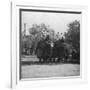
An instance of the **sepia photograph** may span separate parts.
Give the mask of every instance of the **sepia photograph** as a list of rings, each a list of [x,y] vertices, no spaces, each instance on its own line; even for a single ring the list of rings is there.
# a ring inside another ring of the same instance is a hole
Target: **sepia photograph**
[[[19,25],[20,29],[20,79],[25,79],[40,78],[59,77],[75,77],[80,76],[80,67],[81,63],[80,58],[80,31],[81,19],[82,13],[78,11],[69,11],[51,10],[33,9],[19,9],[19,13],[20,19],[19,17],[20,23]]]

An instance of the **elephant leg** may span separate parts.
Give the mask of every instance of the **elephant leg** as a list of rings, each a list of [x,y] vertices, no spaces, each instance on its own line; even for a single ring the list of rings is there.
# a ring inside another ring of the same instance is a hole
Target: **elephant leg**
[[[52,58],[53,62],[55,63],[56,62],[56,58]]]
[[[48,60],[49,64],[51,61],[51,56]]]
[[[44,57],[42,62],[45,63],[46,61],[46,59]]]
[[[48,58],[47,59],[46,57],[45,62],[48,63]]]
[[[60,62],[61,58],[59,57],[57,60],[57,62]]]
[[[39,58],[39,62],[41,63],[42,62],[42,58]]]

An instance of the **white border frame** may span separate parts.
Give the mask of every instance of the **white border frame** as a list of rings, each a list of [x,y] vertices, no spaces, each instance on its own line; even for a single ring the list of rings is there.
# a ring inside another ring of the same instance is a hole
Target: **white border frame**
[[[87,30],[87,7],[85,6],[80,6],[64,5],[55,5],[47,4],[49,5],[33,3],[19,2],[12,2],[11,5],[11,47],[12,45],[11,50],[11,76],[12,76],[11,79],[11,87],[14,88],[26,87],[41,86],[55,85],[56,82],[58,85],[73,84],[71,83],[75,84],[87,82],[87,64],[86,57],[85,53],[87,49],[85,47],[86,43],[85,45],[87,34],[86,36],[86,31],[84,30]],[[80,77],[78,78],[74,78],[76,79],[72,78],[66,79],[66,77],[64,78],[58,77],[53,80],[50,80],[54,78],[48,78],[50,79],[46,78],[41,80],[40,78],[39,81],[35,79],[31,79],[34,81],[24,80],[26,81],[20,80],[19,79],[19,38],[20,40],[19,35],[19,8],[23,8],[28,9],[28,8],[33,9],[40,9],[45,10],[43,9],[56,10],[72,11],[81,11],[82,13],[81,32],[80,30],[81,40],[80,44],[81,50],[81,60],[82,60],[80,64],[81,64],[80,66],[81,70],[80,68],[81,73],[80,71]],[[22,6],[27,6],[25,7]]]

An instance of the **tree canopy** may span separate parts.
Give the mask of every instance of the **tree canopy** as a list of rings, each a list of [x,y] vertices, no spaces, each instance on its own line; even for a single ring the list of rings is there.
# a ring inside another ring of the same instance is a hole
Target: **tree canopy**
[[[80,21],[75,20],[75,21],[72,22],[68,24],[68,29],[66,33],[65,34],[65,40],[66,42],[71,44],[74,48],[75,49],[78,51],[80,51]]]

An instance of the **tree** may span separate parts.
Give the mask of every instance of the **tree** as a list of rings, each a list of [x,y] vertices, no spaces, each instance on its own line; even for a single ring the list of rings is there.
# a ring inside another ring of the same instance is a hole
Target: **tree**
[[[50,40],[51,39],[53,34],[54,34],[54,30],[50,29],[50,27],[44,24],[36,25],[38,24],[33,24],[31,28],[29,30],[30,36],[34,37],[33,38],[32,42],[33,50],[34,55],[35,53],[35,52],[37,45],[39,41],[46,38],[48,34],[50,38],[51,36]]]
[[[65,41],[73,46],[73,47],[78,53],[80,57],[80,21],[75,20],[75,21],[72,22],[68,24],[68,29],[66,33],[65,34]]]

